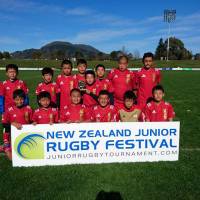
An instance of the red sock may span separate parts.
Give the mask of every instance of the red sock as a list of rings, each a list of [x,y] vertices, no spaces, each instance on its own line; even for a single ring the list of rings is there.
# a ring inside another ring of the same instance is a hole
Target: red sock
[[[6,144],[10,143],[10,134],[6,132],[4,132],[3,135],[3,140],[4,144]]]

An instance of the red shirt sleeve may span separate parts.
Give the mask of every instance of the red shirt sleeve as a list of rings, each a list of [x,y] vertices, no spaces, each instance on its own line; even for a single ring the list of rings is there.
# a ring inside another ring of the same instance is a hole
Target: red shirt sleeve
[[[31,109],[29,106],[28,110],[30,123],[32,121],[33,113],[32,107]]]
[[[108,73],[107,78],[111,81],[113,79],[114,73],[114,69],[113,69]]]
[[[25,82],[23,81],[22,89],[23,89],[26,94],[28,94],[29,90]]]
[[[142,118],[143,121],[151,121],[151,114],[149,113],[151,113],[149,108],[148,104],[147,104],[144,109],[143,115]]]
[[[38,118],[37,113],[38,112],[34,111],[32,117],[32,121],[38,123]]]
[[[55,88],[56,94],[60,93],[60,89],[57,83],[55,83]]]
[[[67,112],[67,107],[65,107],[61,110],[60,111],[60,121],[61,123],[69,121],[68,120],[68,118],[66,114]]]
[[[0,96],[3,96],[3,85],[1,81],[0,84]]]
[[[157,70],[156,77],[156,81],[158,85],[161,81],[161,75],[160,70]]]
[[[132,85],[133,89],[136,89],[136,72],[132,72]]]
[[[10,116],[8,111],[6,111],[2,116],[2,125],[4,123],[5,124],[10,123],[10,117],[8,116]]]
[[[138,89],[139,87],[139,72],[136,72],[135,75],[135,89]]]
[[[39,83],[37,87],[36,86],[35,94],[38,95],[39,95],[40,91],[41,91],[40,88]]]

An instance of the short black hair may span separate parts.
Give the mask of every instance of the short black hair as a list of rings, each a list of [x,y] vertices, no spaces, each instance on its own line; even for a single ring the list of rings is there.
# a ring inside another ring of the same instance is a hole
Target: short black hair
[[[95,70],[96,72],[98,68],[101,67],[105,70],[105,66],[102,64],[97,64],[99,65],[96,65]]]
[[[42,70],[42,75],[44,76],[46,74],[51,74],[49,75],[53,76],[54,72],[52,68],[48,67],[44,67]]]
[[[100,91],[98,96],[105,95],[107,95],[109,98],[110,94],[107,90],[102,90]]]
[[[162,85],[157,85],[155,86],[154,86],[152,90],[152,94],[157,90],[161,90],[164,94],[164,89]]]
[[[124,99],[123,97],[124,101],[126,99],[131,99],[136,100],[137,98],[134,92],[130,90],[126,91],[124,94]]]
[[[77,63],[77,67],[79,64],[83,64],[87,65],[87,61],[84,59],[78,59]]]
[[[62,68],[64,64],[72,66],[70,67],[73,68],[72,62],[70,60],[64,59],[61,64],[61,68]]]
[[[17,98],[18,97],[25,99],[26,97],[26,96],[25,92],[21,89],[16,89],[18,90],[14,90],[13,95],[13,99]]]
[[[150,52],[145,52],[147,53],[144,53],[142,60],[144,63],[144,59],[148,57],[152,57],[150,58],[154,59],[154,54]]]
[[[95,79],[96,75],[95,77],[95,72],[92,70],[87,70],[85,73],[85,77],[89,74],[93,75]]]
[[[73,88],[70,92],[70,97],[73,92],[77,92],[81,94],[81,93],[80,89],[76,88]]]
[[[45,91],[43,91],[39,93],[38,97],[38,101],[42,99],[43,98],[49,98],[47,99],[51,100],[51,96],[49,92]]]
[[[121,55],[118,59],[118,63],[119,62],[123,59],[127,59],[126,60],[128,64],[129,60],[128,56],[125,55]]]
[[[17,72],[15,73],[18,73],[18,66],[15,64],[10,64],[6,65],[6,73],[9,69],[13,69]]]

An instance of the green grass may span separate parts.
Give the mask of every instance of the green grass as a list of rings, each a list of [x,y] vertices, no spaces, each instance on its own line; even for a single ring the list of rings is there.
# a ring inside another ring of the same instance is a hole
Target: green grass
[[[11,164],[5,157],[0,155],[0,199],[47,199],[94,200],[100,191],[110,192],[112,191],[120,193],[124,200],[141,199],[195,199],[199,199],[200,191],[200,151],[194,149],[200,149],[200,108],[199,104],[200,94],[200,86],[199,82],[200,72],[196,71],[162,71],[163,79],[162,83],[165,87],[166,93],[166,100],[172,103],[175,109],[176,115],[176,120],[181,120],[180,151],[180,161],[172,162],[137,163],[121,164],[76,165],[49,167],[17,168],[12,168]],[[30,89],[30,98],[32,107],[36,107],[34,94],[34,90],[38,82],[40,82],[40,72],[28,72],[24,71],[19,74],[27,83]],[[0,72],[0,80],[5,79],[4,74]]]
[[[31,60],[13,59],[9,59],[7,60],[0,60],[0,67],[5,67],[7,64],[12,63],[16,64],[21,67],[46,67],[44,66],[53,67],[59,67],[61,62],[62,61],[50,60],[35,60],[29,59]],[[186,67],[191,68],[200,67],[200,61],[198,60],[180,60],[164,61],[156,60],[155,62],[156,66],[161,67]],[[88,65],[89,67],[93,67],[99,63],[101,63],[105,65],[107,67],[111,67],[116,66],[116,61],[88,61]],[[141,67],[142,65],[142,61],[140,60],[132,60],[134,61],[130,61],[129,66],[132,67]]]

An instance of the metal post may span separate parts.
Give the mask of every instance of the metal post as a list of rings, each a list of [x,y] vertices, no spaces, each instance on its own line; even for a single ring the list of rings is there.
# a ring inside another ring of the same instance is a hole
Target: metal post
[[[167,47],[167,61],[169,60],[169,56],[170,44],[170,23],[174,22],[176,18],[176,10],[164,10],[164,21],[168,23],[168,32]]]

